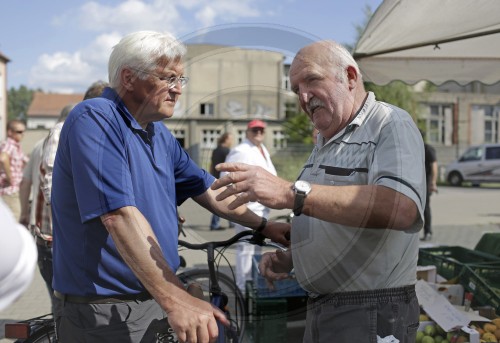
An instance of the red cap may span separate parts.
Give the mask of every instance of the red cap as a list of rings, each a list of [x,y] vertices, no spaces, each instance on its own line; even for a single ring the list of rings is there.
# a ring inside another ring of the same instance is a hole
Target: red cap
[[[257,128],[265,128],[266,126],[266,125],[263,121],[255,119],[255,120],[250,121],[247,126],[248,129]]]

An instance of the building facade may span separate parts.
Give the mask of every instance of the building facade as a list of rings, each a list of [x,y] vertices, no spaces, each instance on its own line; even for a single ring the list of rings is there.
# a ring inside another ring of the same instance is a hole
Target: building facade
[[[214,45],[188,45],[188,52],[185,64],[185,75],[190,78],[188,85],[184,88],[173,117],[165,122],[174,135],[189,152],[193,159],[206,168],[210,161],[211,152],[215,147],[218,136],[229,130],[236,138],[235,143],[239,143],[245,136],[246,126],[249,121],[256,118],[264,121],[268,124],[264,143],[272,154],[286,146],[285,132],[282,124],[285,118],[287,106],[290,102],[296,103],[295,95],[282,87],[285,77],[284,58],[283,54],[271,51]]]
[[[64,94],[52,93],[34,92],[32,101],[27,111],[27,129],[35,130],[36,129],[40,130],[41,129],[50,130],[56,123],[62,110],[66,105],[75,104],[82,101],[84,94]]]
[[[227,131],[233,133],[238,144],[245,136],[246,125],[249,121],[258,118],[268,123],[264,142],[272,154],[288,147],[283,123],[288,112],[299,112],[297,97],[290,89],[288,74],[289,65],[284,64],[284,55],[277,52],[228,46],[201,44],[188,45],[188,51],[185,62],[185,74],[190,80],[176,106],[174,116],[164,122],[181,144],[202,167],[208,168],[212,151],[219,135]],[[436,148],[439,166],[444,166],[456,158],[471,145],[500,142],[499,124],[500,120],[500,83],[492,86],[473,83],[463,87],[450,81],[430,93],[416,92],[421,106],[418,124],[426,130],[426,141]],[[71,95],[36,93],[28,112],[27,128],[38,134],[52,127],[63,107],[69,103],[78,102],[84,97],[81,93]]]
[[[499,125],[500,121],[500,83],[489,86],[474,82],[464,86],[460,86],[452,81],[437,88],[435,92],[419,95],[421,110],[419,114],[420,127],[424,127],[426,132],[426,141],[435,147],[438,155],[439,165],[445,165],[451,162],[463,153],[469,146],[487,143],[500,143]]]

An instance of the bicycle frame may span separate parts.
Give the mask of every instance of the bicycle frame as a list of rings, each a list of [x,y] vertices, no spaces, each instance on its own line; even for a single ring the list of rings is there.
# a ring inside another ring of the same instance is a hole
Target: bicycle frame
[[[229,239],[224,241],[218,241],[195,244],[180,240],[178,244],[183,247],[194,250],[206,250],[207,254],[207,262],[210,279],[210,287],[209,291],[210,295],[210,302],[218,308],[228,315],[229,314],[226,310],[225,307],[228,301],[227,295],[222,292],[217,276],[215,254],[216,248],[224,248],[239,242],[246,242],[250,244],[262,245],[271,245],[264,242],[265,237],[261,234],[250,230],[249,230],[238,233]],[[217,341],[218,343],[222,343],[226,342],[226,329],[222,324],[218,322],[219,335]],[[244,332],[236,332],[236,330],[229,328],[228,333],[233,339],[237,339]],[[248,239],[243,239],[246,237],[252,237]]]

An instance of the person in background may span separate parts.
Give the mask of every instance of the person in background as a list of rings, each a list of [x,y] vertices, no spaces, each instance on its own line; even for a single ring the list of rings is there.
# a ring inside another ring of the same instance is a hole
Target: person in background
[[[433,193],[438,191],[437,186],[438,167],[435,149],[430,145],[424,142],[425,156],[425,161],[426,183],[427,185],[426,202],[424,213],[424,234],[421,240],[424,241],[430,241],[432,238],[432,218],[430,204],[430,198]]]
[[[54,235],[54,291],[64,305],[55,314],[57,333],[61,342],[156,342],[157,334],[168,329],[166,321],[181,342],[210,342],[218,335],[217,319],[224,325],[230,325],[223,313],[209,303],[190,295],[175,274],[179,264],[177,207],[189,198],[218,215],[257,230],[276,241],[286,244],[289,227],[281,223],[269,223],[245,207],[229,210],[228,206],[233,197],[218,202],[215,197],[222,192],[209,189],[215,178],[194,163],[163,122],[174,115],[174,107],[189,79],[184,75],[183,59],[187,48],[170,34],[150,31],[128,33],[113,47],[108,64],[110,87],[99,97],[82,101],[71,112],[62,128],[53,171],[51,200]]]
[[[44,204],[37,204],[37,199],[40,189],[40,167],[42,158],[43,148],[46,137],[36,143],[31,153],[29,161],[24,170],[19,192],[21,208],[21,214],[19,222],[26,227],[35,238],[37,250],[39,271],[46,284],[51,300],[52,309],[53,311],[54,302],[52,284],[52,254],[51,250],[52,238],[52,229],[50,219],[50,207]],[[37,205],[41,207],[37,210]]]
[[[29,158],[28,162],[23,170],[23,176],[20,185],[19,193],[21,213],[20,215],[19,222],[31,231],[33,226],[36,224],[36,199],[32,199],[37,195],[40,184],[40,166],[42,155],[43,145],[46,138],[44,137],[35,143]]]
[[[10,120],[7,125],[7,139],[0,144],[0,196],[11,210],[18,221],[21,213],[19,194],[19,187],[22,179],[24,167],[28,161],[28,157],[22,151],[20,143],[23,138],[26,127],[23,121],[17,120]]]
[[[221,173],[214,169],[216,165],[225,161],[226,157],[229,153],[231,147],[233,143],[233,137],[231,133],[225,132],[218,138],[217,143],[217,147],[213,150],[211,158],[210,172],[214,177],[219,178]],[[220,217],[215,214],[212,214],[210,226],[210,230],[222,230],[225,228],[220,226]],[[234,224],[230,223],[229,226],[234,226]]]
[[[23,294],[28,288],[32,281],[36,265],[37,257],[37,250],[32,237],[26,229],[19,224],[6,204],[0,198],[0,236],[1,234],[0,244],[0,311],[4,310]]]
[[[246,137],[243,141],[232,149],[226,158],[226,163],[237,162],[261,167],[272,175],[278,175],[273,164],[269,153],[264,144],[266,124],[262,121],[257,119],[249,122],[247,126]],[[237,244],[236,272],[236,282],[240,290],[244,291],[246,281],[252,280],[252,261],[253,257],[256,253],[260,253],[260,247],[250,244]],[[267,218],[270,211],[267,207],[255,201],[247,203],[247,207],[258,215]],[[234,229],[238,232],[250,229],[242,225],[236,224]]]
[[[402,109],[386,103],[377,101],[374,94],[365,90],[359,67],[348,51],[333,41],[320,41],[302,48],[295,57],[290,68],[291,89],[297,94],[301,106],[319,132],[318,143],[294,183],[277,177],[260,167],[236,163],[225,163],[215,167],[227,175],[214,182],[212,190],[225,189],[218,199],[222,201],[237,193],[241,194],[229,207],[235,208],[249,201],[259,201],[262,205],[277,209],[293,209],[295,215],[292,222],[290,250],[284,252],[271,252],[263,254],[259,267],[260,273],[270,281],[288,278],[293,267],[298,283],[309,293],[304,342],[377,342],[377,336],[384,338],[392,335],[401,342],[414,342],[419,324],[419,305],[415,290],[419,238],[425,204],[425,187],[424,144],[412,117]]]

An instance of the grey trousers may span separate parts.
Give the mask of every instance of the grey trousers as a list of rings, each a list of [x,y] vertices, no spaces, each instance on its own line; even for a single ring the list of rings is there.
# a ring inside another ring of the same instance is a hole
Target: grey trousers
[[[309,299],[306,320],[306,328],[303,343],[353,343],[377,343],[377,335],[382,338],[392,335],[402,343],[414,343],[416,339],[416,334],[419,324],[419,305],[413,285],[404,287],[370,291],[348,292],[328,295],[315,299]]]
[[[55,315],[56,330],[60,342],[69,343],[75,342],[82,343],[118,342],[143,343],[157,342],[157,334],[165,334],[169,329],[164,311],[154,300],[136,301],[108,304],[78,304],[59,301],[63,304],[58,306]]]

